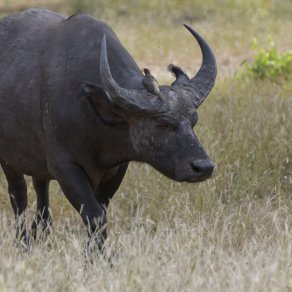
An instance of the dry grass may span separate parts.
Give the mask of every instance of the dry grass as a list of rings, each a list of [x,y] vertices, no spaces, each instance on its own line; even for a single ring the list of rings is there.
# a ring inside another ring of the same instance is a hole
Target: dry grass
[[[101,258],[96,258],[90,267],[85,264],[83,253],[85,234],[81,221],[63,196],[57,184],[53,182],[51,198],[54,226],[52,235],[44,242],[35,241],[30,253],[21,253],[14,245],[14,228],[13,217],[6,193],[6,183],[1,172],[0,179],[0,250],[0,291],[30,291],[34,290],[53,291],[117,291],[292,291],[292,97],[291,80],[280,85],[242,77],[239,73],[240,62],[251,57],[250,44],[254,35],[264,44],[272,36],[281,51],[291,48],[291,38],[287,37],[292,30],[292,1],[222,1],[159,1],[168,8],[164,10],[154,1],[98,1],[72,1],[74,8],[65,1],[36,2],[50,8],[53,3],[57,10],[70,14],[75,8],[89,10],[92,14],[108,20],[140,65],[150,67],[161,81],[171,82],[165,69],[168,63],[175,62],[193,73],[195,64],[199,65],[200,54],[191,37],[181,26],[180,22],[189,22],[206,37],[215,51],[219,66],[218,81],[210,96],[199,110],[199,125],[194,129],[210,155],[218,163],[218,171],[213,179],[197,185],[176,183],[167,179],[147,165],[132,164],[120,189],[112,201],[109,210],[109,239],[107,243],[107,253],[115,252],[113,268]],[[35,197],[28,178],[30,205],[28,212],[28,222],[32,221],[35,205]],[[0,7],[17,8],[25,2],[20,1],[0,1]]]
[[[218,200],[216,207],[208,212],[195,212],[193,206],[187,205],[183,194],[182,199],[176,198],[171,211],[165,210],[161,211],[161,218],[159,222],[152,221],[141,205],[136,211],[135,215],[130,218],[127,228],[115,218],[115,211],[111,215],[113,219],[107,249],[109,253],[114,250],[116,254],[113,260],[113,268],[101,258],[95,258],[93,265],[86,266],[82,253],[83,249],[84,235],[76,223],[75,215],[64,221],[62,225],[56,223],[53,235],[45,242],[35,242],[30,254],[22,254],[12,245],[13,239],[11,221],[5,215],[1,215],[1,244],[0,289],[11,291],[69,291],[149,291],[289,291],[292,287],[292,265],[291,261],[292,247],[289,231],[291,227],[291,205],[279,204],[275,207],[275,201],[280,202],[277,196],[270,197],[261,202],[247,200],[236,207],[227,206]]]

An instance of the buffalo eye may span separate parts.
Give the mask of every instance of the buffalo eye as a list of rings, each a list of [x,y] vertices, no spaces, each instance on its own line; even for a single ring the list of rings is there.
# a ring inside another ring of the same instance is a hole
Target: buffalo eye
[[[159,124],[158,127],[159,129],[164,130],[168,130],[169,129],[169,125],[165,124]]]
[[[158,129],[166,131],[171,131],[175,130],[175,126],[172,124],[164,122],[160,122],[162,123],[158,123],[157,126]]]

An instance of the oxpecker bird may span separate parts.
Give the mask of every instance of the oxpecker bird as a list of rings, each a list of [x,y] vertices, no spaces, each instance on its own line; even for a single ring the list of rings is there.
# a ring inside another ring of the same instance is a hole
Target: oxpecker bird
[[[151,76],[150,70],[146,68],[143,68],[142,71],[143,71],[145,76],[144,77],[142,81],[142,83],[145,89],[149,92],[155,95],[160,96],[160,91],[158,83],[156,79],[152,74]]]

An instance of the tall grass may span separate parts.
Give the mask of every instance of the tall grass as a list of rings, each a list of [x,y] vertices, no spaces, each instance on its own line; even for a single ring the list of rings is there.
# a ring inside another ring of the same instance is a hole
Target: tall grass
[[[292,275],[292,246],[289,230],[291,226],[291,205],[281,204],[275,208],[273,201],[280,199],[276,196],[272,196],[261,202],[247,199],[237,207],[232,207],[223,203],[219,200],[214,208],[208,212],[195,212],[183,197],[175,199],[172,210],[161,209],[161,218],[155,230],[152,223],[142,204],[130,218],[127,228],[117,219],[115,211],[106,251],[115,254],[112,260],[113,266],[102,258],[96,257],[91,265],[86,265],[83,255],[84,234],[72,216],[67,224],[56,224],[52,235],[46,242],[36,242],[32,247],[32,251],[27,254],[20,253],[13,245],[12,223],[5,215],[1,216],[0,290],[8,291],[28,291],[41,289],[44,291],[201,291],[290,291]],[[176,197],[180,194],[169,194]]]
[[[265,41],[267,34],[271,35],[281,52],[291,47],[291,40],[286,37],[292,28],[292,22],[288,16],[292,9],[289,0],[277,1],[154,1],[89,1],[56,1],[59,10],[68,13],[81,10],[108,20],[141,67],[148,66],[153,69],[160,82],[172,82],[165,68],[171,62],[181,65],[192,75],[200,62],[200,53],[192,38],[181,26],[182,22],[187,21],[203,35],[214,49],[218,62],[219,71],[216,85],[209,97],[198,110],[199,122],[194,130],[218,168],[214,178],[199,184],[177,183],[166,178],[147,165],[132,163],[119,190],[111,202],[108,213],[109,229],[109,238],[106,244],[106,252],[112,255],[113,267],[101,257],[96,256],[91,266],[84,262],[83,249],[86,236],[81,220],[66,200],[55,181],[51,187],[51,204],[54,225],[51,236],[47,240],[34,242],[29,253],[23,253],[14,246],[14,221],[6,190],[6,181],[0,173],[0,291],[30,291],[34,290],[53,291],[286,291],[292,291],[292,92],[291,79],[276,84],[264,79],[258,80],[237,73],[241,62],[252,54],[249,49],[254,35],[261,42]],[[27,213],[28,225],[32,221],[36,202],[30,179],[28,178],[30,207]],[[24,2],[16,0],[15,5]],[[45,2],[34,2],[41,5]]]

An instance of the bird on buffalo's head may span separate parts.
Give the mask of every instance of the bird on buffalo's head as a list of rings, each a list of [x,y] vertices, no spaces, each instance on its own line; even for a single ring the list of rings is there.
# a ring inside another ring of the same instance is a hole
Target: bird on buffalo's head
[[[160,95],[160,91],[158,83],[155,77],[153,76],[148,68],[143,68],[142,71],[144,73],[144,77],[142,80],[142,84],[147,91],[153,94],[158,96]]]

